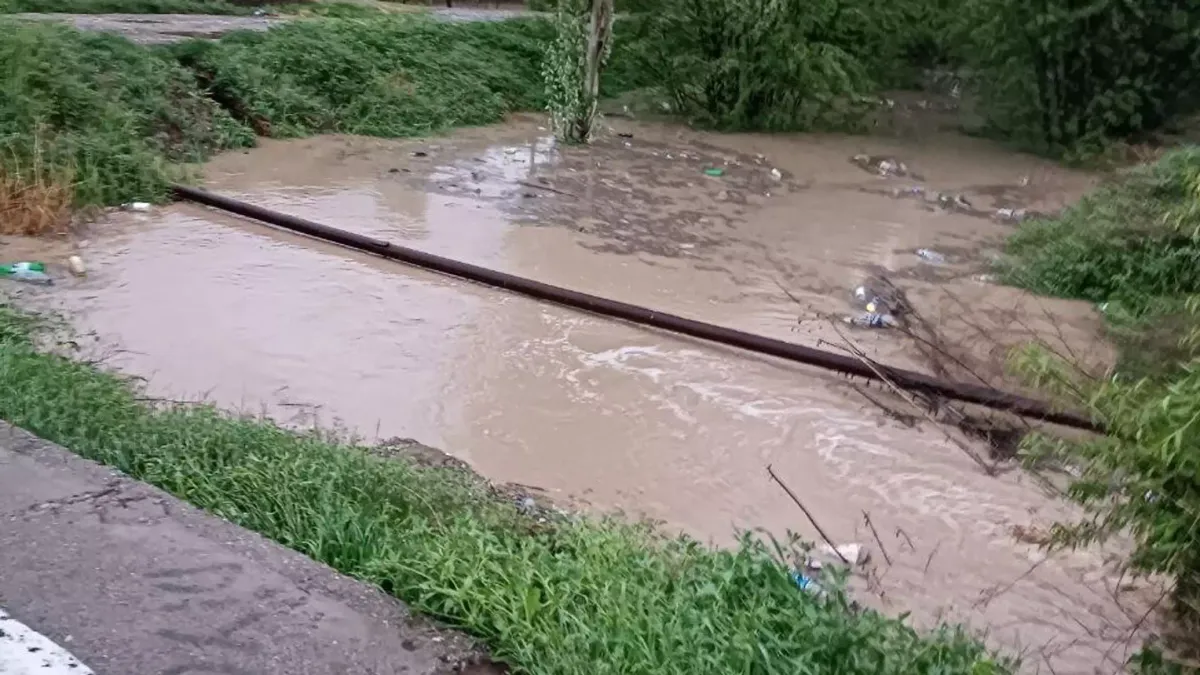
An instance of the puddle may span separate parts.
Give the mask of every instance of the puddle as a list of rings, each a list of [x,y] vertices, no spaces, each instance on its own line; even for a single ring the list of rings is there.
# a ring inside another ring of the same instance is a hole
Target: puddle
[[[942,616],[988,629],[996,644],[1027,651],[1031,671],[1049,662],[1058,673],[1114,670],[1126,655],[1122,641],[1145,607],[1149,587],[1115,593],[1117,576],[1102,570],[1102,554],[1090,550],[1043,560],[1035,547],[1013,541],[1009,528],[1050,522],[1071,512],[1017,472],[989,478],[938,429],[888,420],[845,380],[827,373],[602,319],[382,261],[185,204],[146,214],[123,214],[85,249],[91,273],[37,294],[105,342],[122,346],[109,365],[146,377],[153,396],[190,399],[201,393],[225,406],[267,413],[292,424],[339,424],[369,439],[402,436],[444,448],[492,479],[542,486],[563,498],[647,515],[724,544],[738,527],[816,534],[765,471],[770,463],[834,537],[874,548],[879,578],[863,599],[886,611],[910,610],[922,625]],[[998,378],[1005,346],[1042,331],[1104,359],[1091,307],[1041,299],[971,280],[1013,225],[891,194],[914,179],[871,175],[849,159],[858,154],[901,157],[927,190],[964,195],[979,210],[1021,207],[1052,212],[1085,191],[1090,178],[974,141],[941,136],[918,145],[855,137],[712,136],[673,127],[621,123],[593,149],[555,148],[537,118],[523,117],[506,126],[470,130],[439,140],[396,142],[340,137],[266,143],[255,151],[222,156],[206,169],[212,190],[361,233],[563,286],[805,344],[827,346],[850,334],[868,356],[890,364],[927,368],[920,354],[891,332],[838,330],[825,318],[852,312],[850,290],[867,274],[886,269],[929,320],[939,323],[986,378]],[[862,519],[868,512],[893,562],[887,567]],[[939,251],[946,262],[932,266],[913,253],[920,247]]]

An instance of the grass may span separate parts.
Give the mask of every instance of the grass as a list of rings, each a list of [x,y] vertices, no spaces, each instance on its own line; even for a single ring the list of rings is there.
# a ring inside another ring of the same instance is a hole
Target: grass
[[[1103,304],[1110,329],[1121,350],[1123,373],[1136,376],[1167,374],[1198,353],[1182,339],[1196,326],[1196,315],[1185,308],[1187,298],[1200,294],[1200,146],[1187,146],[1165,153],[1158,161],[1127,170],[1056,217],[1026,223],[1007,241],[1003,277],[1007,282],[1046,295],[1083,299]]]
[[[0,95],[0,166],[12,177],[20,164],[31,165],[36,145],[48,174],[73,176],[75,206],[118,204],[132,200],[155,201],[166,198],[168,183],[183,175],[176,166],[204,159],[219,149],[253,144],[253,135],[201,92],[192,73],[167,56],[112,35],[80,33],[66,26],[0,19]]]
[[[61,13],[84,14],[119,13],[132,14],[225,14],[229,15],[250,14],[255,9],[255,5],[248,2],[236,3],[223,0],[0,0],[0,14],[21,13]]]
[[[182,166],[203,161],[218,151],[252,145],[256,136],[289,137],[334,132],[396,137],[441,133],[455,127],[500,122],[508,112],[543,108],[542,46],[553,30],[543,18],[496,22],[446,23],[411,14],[387,14],[371,10],[369,15],[299,21],[266,33],[235,33],[215,42],[196,41],[163,47],[144,48],[117,36],[82,33],[67,27],[0,18],[0,128],[0,170],[17,177],[16,164],[31,162],[35,128],[49,175],[72,175],[75,207],[166,200],[170,183],[185,177]],[[606,93],[615,94],[638,84],[633,74],[616,69],[605,83]]]
[[[1009,665],[994,659],[973,639],[950,627],[922,636],[900,621],[868,611],[852,612],[841,593],[822,599],[794,587],[776,549],[747,537],[739,548],[719,551],[682,538],[668,538],[646,525],[587,519],[534,528],[512,505],[489,498],[476,482],[459,473],[419,467],[316,435],[296,435],[263,421],[229,416],[209,407],[149,408],[126,381],[83,364],[36,350],[31,339],[38,327],[30,317],[0,304],[0,417],[98,462],[104,463],[396,595],[418,610],[479,636],[517,673],[556,675],[743,673],[882,674],[1008,672]]]
[[[199,73],[216,97],[262,134],[278,137],[292,137],[328,132],[339,132],[392,137],[434,134],[454,127],[495,122],[512,110],[540,108],[543,100],[539,69],[543,42],[551,36],[548,23],[542,20],[466,23],[445,23],[414,16],[383,15],[369,19],[332,19],[296,23],[265,33],[231,35],[217,43],[192,43],[175,49],[181,61]]]
[[[39,144],[35,144],[30,163],[26,165],[15,159],[0,168],[0,234],[9,235],[32,236],[64,233],[70,224],[74,199],[74,177],[68,172],[60,172],[46,167]]]

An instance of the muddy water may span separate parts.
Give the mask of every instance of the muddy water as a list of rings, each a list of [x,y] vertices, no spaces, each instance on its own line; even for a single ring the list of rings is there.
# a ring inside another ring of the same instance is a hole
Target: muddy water
[[[997,645],[1028,651],[1031,671],[1051,663],[1056,673],[1114,670],[1151,589],[1119,584],[1097,550],[1046,557],[1010,535],[1012,526],[1042,525],[1071,513],[1016,471],[990,478],[939,429],[924,423],[907,426],[884,415],[845,380],[815,370],[592,317],[367,257],[188,205],[117,218],[83,247],[92,272],[41,295],[41,302],[65,310],[103,343],[122,346],[110,364],[145,377],[157,397],[209,399],[297,424],[339,424],[367,438],[405,436],[447,449],[495,480],[542,486],[558,499],[644,514],[724,544],[739,527],[816,534],[787,497],[768,480],[765,467],[772,464],[832,536],[874,548],[875,580],[862,590],[864,600],[887,611],[911,610],[922,625],[944,616],[989,629]],[[218,159],[207,168],[210,188],[277,209],[497,269],[805,344],[852,343],[875,359],[924,369],[931,365],[894,331],[851,330],[829,319],[853,312],[849,291],[867,274],[886,271],[983,377],[995,378],[1006,346],[1039,334],[1103,362],[1097,319],[1086,305],[1034,299],[972,279],[1012,226],[985,215],[1008,204],[1050,211],[1084,191],[1090,179],[966,139],[938,136],[910,146],[877,139],[709,136],[675,128],[621,123],[593,149],[555,148],[535,118],[430,142],[391,142],[335,137],[276,143]],[[922,179],[883,176],[848,160],[858,153],[898,157]],[[913,185],[967,198],[968,212],[892,192]],[[892,563],[862,524],[868,512]],[[913,252],[932,248],[947,259],[935,266]]]

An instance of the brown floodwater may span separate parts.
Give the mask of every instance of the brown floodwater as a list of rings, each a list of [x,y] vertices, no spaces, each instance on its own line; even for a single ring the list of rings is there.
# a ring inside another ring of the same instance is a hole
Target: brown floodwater
[[[284,423],[337,425],[369,439],[407,436],[448,451],[493,480],[541,486],[556,500],[647,515],[716,543],[728,543],[739,527],[816,533],[765,471],[771,464],[834,539],[866,543],[873,553],[874,580],[859,592],[864,601],[891,613],[909,610],[922,626],[943,617],[986,629],[995,645],[1026,652],[1028,669],[1070,673],[1115,671],[1137,641],[1129,638],[1155,589],[1121,580],[1098,549],[1047,556],[1012,537],[1012,527],[1042,526],[1074,513],[1017,470],[989,476],[937,426],[889,418],[846,380],[825,372],[591,316],[347,251],[191,205],[180,204],[99,223],[81,248],[90,275],[26,293],[112,346],[109,365],[146,378],[151,395],[175,399],[207,398],[229,408],[265,412]],[[264,144],[256,150],[219,157],[206,168],[208,188],[267,207],[531,278],[804,344],[844,349],[848,341],[880,362],[929,369],[933,364],[896,331],[849,328],[835,319],[855,312],[851,290],[869,275],[887,272],[967,368],[997,382],[1007,347],[1038,336],[1099,364],[1108,358],[1093,309],[1082,303],[1037,299],[977,278],[1013,224],[993,215],[997,208],[1058,209],[1085,191],[1092,178],[972,139],[934,134],[917,143],[863,137],[716,135],[622,120],[592,148],[558,148],[535,116],[470,131],[431,141],[385,141],[335,136]],[[882,157],[903,162],[909,176],[880,176],[875,166]],[[965,197],[967,204],[939,206],[936,193]],[[11,241],[0,254],[18,258],[24,244]],[[930,263],[915,250],[932,249],[946,260]],[[881,541],[863,525],[868,513]]]

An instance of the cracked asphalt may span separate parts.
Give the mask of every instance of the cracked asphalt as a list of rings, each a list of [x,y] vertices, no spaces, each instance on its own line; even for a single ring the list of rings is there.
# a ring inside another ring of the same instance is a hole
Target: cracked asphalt
[[[465,670],[479,674],[499,672],[469,638],[411,615],[405,606],[381,592],[227,522],[205,514],[163,493],[0,422],[0,606],[22,623],[63,646],[98,674],[355,675],[381,674],[446,675]]]

